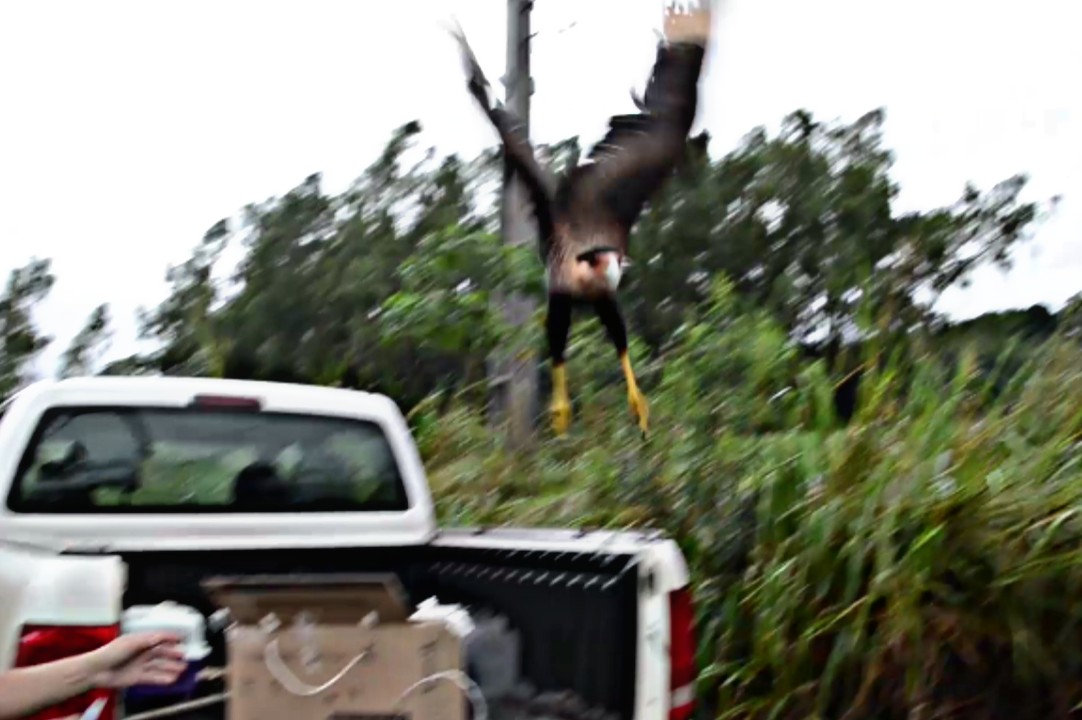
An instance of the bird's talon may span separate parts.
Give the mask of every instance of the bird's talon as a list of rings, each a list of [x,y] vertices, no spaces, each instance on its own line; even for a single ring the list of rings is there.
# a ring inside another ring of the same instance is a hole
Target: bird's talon
[[[571,408],[569,403],[556,401],[552,404],[550,409],[552,414],[552,425],[554,433],[559,436],[565,435],[570,425],[571,415]]]
[[[628,394],[629,404],[632,416],[637,420],[639,427],[645,437],[648,430],[649,418],[649,407],[646,398],[636,387],[630,388]]]
[[[552,366],[553,393],[550,408],[552,416],[552,426],[554,433],[558,436],[565,434],[569,426],[571,418],[571,406],[567,388],[566,369],[562,362],[557,362]]]

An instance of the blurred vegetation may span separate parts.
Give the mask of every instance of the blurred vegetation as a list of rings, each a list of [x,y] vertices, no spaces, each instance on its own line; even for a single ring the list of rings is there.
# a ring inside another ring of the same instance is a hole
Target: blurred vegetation
[[[418,150],[419,125],[402,125],[377,160],[344,193],[326,194],[316,174],[285,195],[245,209],[243,220],[214,223],[187,261],[169,270],[170,296],[142,315],[143,333],[161,346],[157,352],[113,362],[101,372],[230,376],[360,387],[390,394],[409,414],[435,490],[441,523],[662,528],[677,539],[689,560],[697,593],[702,702],[707,716],[734,718],[1068,718],[1082,698],[1082,606],[1073,602],[1082,587],[1080,495],[1082,491],[1082,294],[1055,315],[1040,306],[951,324],[931,310],[934,300],[987,262],[1007,267],[1012,248],[1031,237],[1050,204],[1023,202],[1023,174],[985,191],[966,186],[951,206],[898,215],[878,110],[848,124],[819,122],[803,111],[790,115],[774,137],[758,128],[722,158],[711,158],[706,135],[697,137],[678,176],[644,218],[632,240],[633,267],[623,291],[642,387],[651,400],[652,435],[644,442],[629,419],[620,371],[595,319],[577,322],[569,351],[569,379],[577,412],[570,436],[558,442],[541,422],[535,450],[510,454],[486,419],[486,358],[513,333],[527,333],[543,352],[541,326],[505,328],[490,298],[508,288],[542,293],[535,251],[506,249],[497,241],[493,201],[500,170],[493,152],[469,162]],[[0,396],[24,383],[26,363],[47,343],[30,322],[30,309],[51,287],[47,261],[14,272],[1,301]],[[64,374],[86,372],[107,333],[108,308],[96,308],[65,360]],[[550,163],[575,162],[580,147],[575,138],[543,150]],[[218,262],[228,242],[243,242],[247,251],[232,276]]]

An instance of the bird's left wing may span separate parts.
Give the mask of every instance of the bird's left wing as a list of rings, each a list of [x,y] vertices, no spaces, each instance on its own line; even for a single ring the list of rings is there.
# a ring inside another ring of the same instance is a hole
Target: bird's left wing
[[[665,18],[665,39],[658,45],[655,63],[643,98],[632,95],[639,113],[612,116],[606,136],[592,148],[587,158],[593,163],[579,168],[576,195],[583,200],[602,203],[615,221],[629,231],[639,217],[645,204],[662,185],[684,156],[688,134],[694,121],[698,103],[698,84],[710,32],[711,17],[710,0],[701,0],[698,7],[684,11],[667,8]]]

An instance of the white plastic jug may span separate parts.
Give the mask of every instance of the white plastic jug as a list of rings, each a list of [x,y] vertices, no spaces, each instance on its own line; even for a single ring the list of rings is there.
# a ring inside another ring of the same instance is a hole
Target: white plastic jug
[[[184,639],[185,659],[189,662],[202,661],[210,652],[210,648],[206,641],[204,616],[193,608],[168,601],[156,605],[133,606],[124,611],[121,624],[122,633],[127,634],[146,631],[155,632],[165,631],[178,634]]]
[[[474,624],[468,611],[458,604],[441,604],[436,597],[431,597],[418,604],[417,609],[410,617],[410,621],[417,622],[436,621],[446,623],[452,631],[456,633],[460,638],[467,638],[474,630]]]

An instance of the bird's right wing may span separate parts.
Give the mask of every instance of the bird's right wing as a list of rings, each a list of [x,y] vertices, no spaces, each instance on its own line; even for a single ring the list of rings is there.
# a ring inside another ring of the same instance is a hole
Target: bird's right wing
[[[543,259],[547,257],[554,230],[552,203],[554,192],[552,180],[538,162],[533,148],[519,119],[498,104],[493,104],[488,94],[489,83],[460,27],[450,32],[459,44],[468,79],[467,88],[497,131],[501,141],[506,165],[524,184],[537,220],[541,254]]]
[[[710,35],[712,0],[698,0],[697,7],[685,10],[668,7],[665,18],[665,39],[658,45],[655,63],[643,97],[632,96],[639,113],[612,116],[608,133],[588,154],[591,165],[583,166],[578,191],[587,202],[602,202],[626,231],[635,223],[645,204],[659,189],[684,156],[688,135],[696,114],[698,98],[698,83]]]

